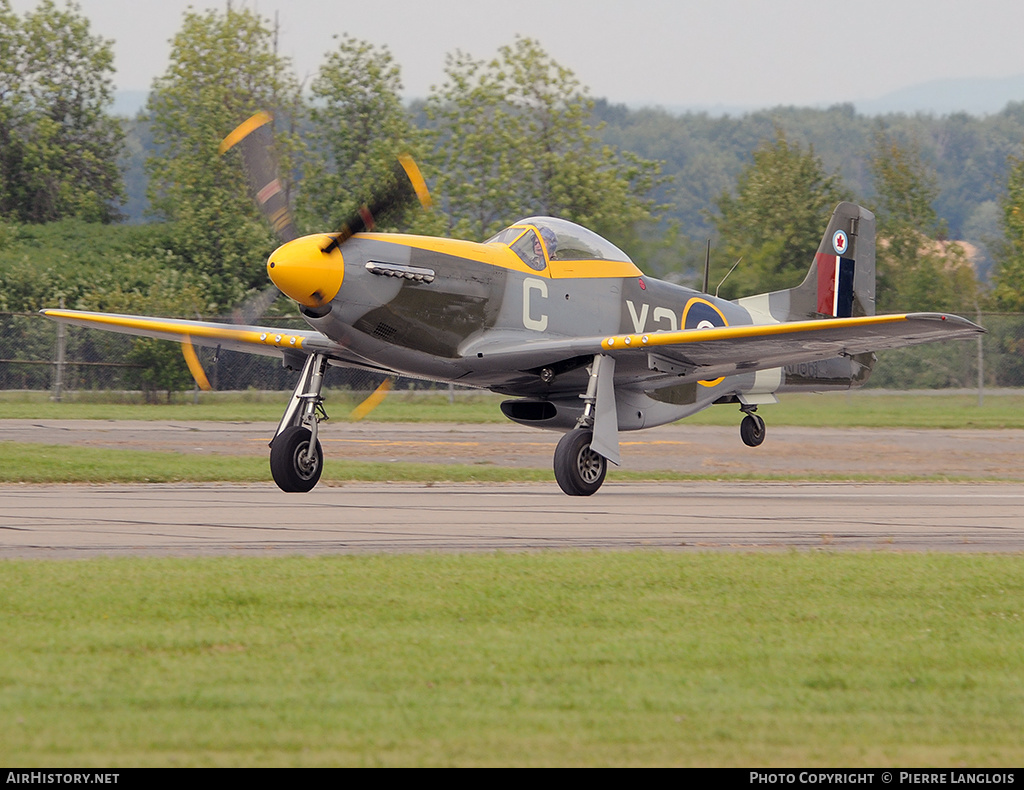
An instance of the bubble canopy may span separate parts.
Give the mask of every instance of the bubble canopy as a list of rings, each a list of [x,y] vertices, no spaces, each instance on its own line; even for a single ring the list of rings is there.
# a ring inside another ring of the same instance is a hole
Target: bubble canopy
[[[572,222],[554,217],[535,216],[519,220],[490,238],[485,243],[495,243],[511,245],[524,233],[532,230],[541,231],[544,238],[548,238],[543,229],[549,231],[557,241],[553,256],[549,248],[549,257],[553,260],[599,260],[616,261],[633,263],[629,256],[617,247],[594,232]]]

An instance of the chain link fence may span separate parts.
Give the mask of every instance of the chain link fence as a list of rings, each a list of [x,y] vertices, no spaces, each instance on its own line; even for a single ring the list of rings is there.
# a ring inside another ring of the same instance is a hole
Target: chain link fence
[[[179,344],[59,324],[36,314],[0,313],[0,390],[50,391],[57,400],[85,392],[114,391],[138,394],[141,399],[152,401],[169,397],[170,393],[192,390],[195,384],[184,360]],[[279,358],[196,346],[195,351],[213,389],[220,391],[292,391],[299,373],[284,368]],[[360,392],[373,391],[387,376],[367,371],[337,367],[329,367],[324,387]],[[301,319],[275,318],[272,324],[283,329],[309,329]],[[410,379],[397,379],[395,389],[425,388],[429,385]]]
[[[86,391],[136,392],[150,401],[195,387],[177,344],[57,324],[37,314],[0,313],[0,390],[50,391],[55,399]],[[976,390],[1024,387],[1024,314],[984,314],[973,318],[989,331],[977,341],[954,341],[879,352],[879,360],[866,387],[890,389],[965,389]],[[291,391],[298,373],[284,369],[277,358],[203,348],[195,349],[214,389],[221,391]],[[374,390],[386,377],[366,371],[331,367],[324,386],[362,392]],[[432,388],[437,385],[400,378],[395,385],[398,389]],[[307,328],[301,319],[275,318],[272,323],[282,328]]]

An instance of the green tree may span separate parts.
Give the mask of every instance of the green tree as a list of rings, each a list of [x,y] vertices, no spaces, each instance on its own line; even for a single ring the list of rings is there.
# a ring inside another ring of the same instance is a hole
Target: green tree
[[[804,149],[797,143],[790,143],[781,129],[777,127],[774,141],[765,141],[753,152],[753,162],[740,174],[735,195],[725,192],[717,199],[718,214],[712,217],[726,255],[733,260],[742,258],[742,262],[722,287],[721,295],[728,298],[797,286],[806,274],[832,211],[845,196],[838,175],[828,175],[812,147]]]
[[[874,136],[874,150],[870,163],[877,196],[876,211],[878,232],[876,255],[878,278],[877,298],[879,312],[902,310],[962,310],[976,307],[977,285],[973,269],[961,245],[945,241],[946,229],[933,206],[938,196],[937,177],[923,162],[917,144],[903,145],[879,128]]]
[[[21,48],[21,32],[17,17],[12,11],[8,0],[0,0],[0,221],[16,219],[17,185],[21,168],[19,117],[23,111],[21,105],[24,100],[19,91],[18,59]],[[5,241],[12,237],[11,229],[5,228],[4,237]]]
[[[937,177],[922,161],[919,147],[915,142],[908,146],[901,146],[895,137],[878,128],[874,136],[874,149],[870,164],[877,200],[878,227],[884,231],[902,227],[911,227],[930,237],[936,237],[940,230],[940,222],[933,204],[938,195]]]
[[[429,97],[426,109],[437,133],[435,163],[439,172],[437,189],[455,234],[483,238],[525,214],[557,215],[586,226],[628,248],[638,223],[652,221],[655,208],[649,196],[658,179],[659,165],[601,143],[592,121],[593,103],[570,70],[556,63],[531,39],[519,37],[513,45],[500,48],[498,57],[490,61],[477,60],[460,52],[447,56],[445,84]]]
[[[386,47],[378,48],[366,42],[343,35],[336,50],[330,54],[312,84],[311,127],[303,182],[306,187],[299,195],[306,222],[327,230],[366,200],[375,187],[390,178],[397,154],[410,153],[419,160],[424,148],[422,131],[416,128],[400,97],[402,87],[399,68]]]
[[[0,216],[32,224],[74,217],[96,222],[112,222],[120,217],[119,207],[124,195],[118,160],[124,140],[119,123],[106,113],[112,99],[113,43],[90,34],[89,23],[75,4],[69,2],[62,11],[50,0],[44,0],[20,20],[11,12],[8,0],[0,0]]]
[[[168,70],[155,81],[148,106],[157,154],[146,162],[150,178],[149,195],[152,209],[175,224],[175,249],[189,266],[210,277],[212,309],[222,309],[236,304],[247,292],[267,284],[261,262],[275,245],[270,231],[249,197],[240,160],[233,154],[220,156],[217,145],[235,126],[258,110],[268,110],[279,118],[294,118],[299,110],[298,85],[286,61],[275,52],[273,31],[253,11],[227,9],[226,13],[187,11],[180,31],[174,36]],[[288,154],[295,147],[295,136],[277,124],[278,153]]]
[[[998,262],[993,278],[994,284],[993,299],[997,308],[1008,311],[1024,313],[1024,157],[1011,156],[1009,161],[1010,171],[1007,180],[1007,188],[1001,204],[1004,239],[997,256]]]

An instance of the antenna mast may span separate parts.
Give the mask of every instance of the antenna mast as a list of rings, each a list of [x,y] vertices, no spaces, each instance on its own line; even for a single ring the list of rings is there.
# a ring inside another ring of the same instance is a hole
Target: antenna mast
[[[702,292],[709,295],[710,258],[710,251],[711,241],[710,237],[707,241],[705,265],[704,270],[703,285]]]

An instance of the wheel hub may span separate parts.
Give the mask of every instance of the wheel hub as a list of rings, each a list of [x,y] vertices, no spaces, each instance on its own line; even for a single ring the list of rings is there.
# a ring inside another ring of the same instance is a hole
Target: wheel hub
[[[296,447],[295,460],[295,467],[297,472],[303,477],[307,479],[311,477],[315,472],[317,468],[317,459],[315,454],[309,452],[309,443],[305,442]]]
[[[580,450],[577,459],[577,465],[581,478],[588,483],[594,483],[600,476],[602,469],[602,464],[603,458],[588,445]]]

